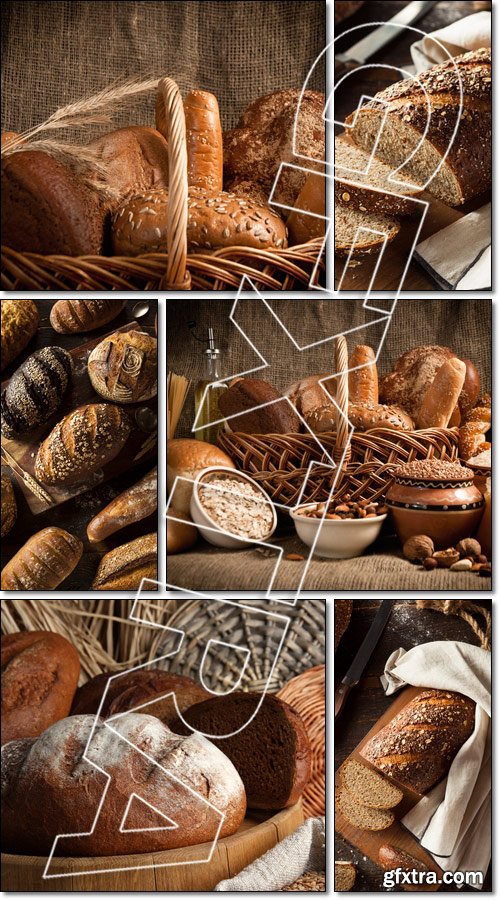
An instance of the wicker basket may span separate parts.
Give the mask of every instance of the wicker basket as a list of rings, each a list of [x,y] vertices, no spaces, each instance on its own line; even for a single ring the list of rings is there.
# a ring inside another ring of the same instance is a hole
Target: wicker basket
[[[312,434],[284,434],[252,435],[221,430],[218,437],[219,446],[232,458],[236,466],[259,482],[276,504],[291,508],[302,502],[320,502],[328,499],[334,479],[339,476],[331,499],[336,501],[349,493],[353,499],[374,501],[383,498],[391,483],[394,470],[398,465],[416,459],[432,459],[455,460],[458,456],[458,429],[433,429],[404,432],[386,428],[377,428],[364,432],[353,432],[349,440],[348,409],[348,359],[346,339],[342,336],[336,340],[337,404],[337,427],[335,432],[320,434],[318,438],[325,450],[342,469],[340,477]],[[313,470],[308,474],[309,465],[314,462]]]
[[[188,191],[185,119],[182,99],[176,83],[171,78],[163,78],[158,87],[164,102],[166,128],[168,133],[169,189],[167,252],[146,254],[136,257],[113,257],[95,256],[73,257],[58,255],[43,256],[38,254],[18,252],[8,247],[2,247],[2,288],[6,290],[161,290],[165,291],[194,290],[232,290],[239,287],[243,276],[249,277],[258,288],[269,290],[289,290],[317,285],[324,265],[321,260],[324,238],[316,238],[304,244],[283,250],[258,250],[254,248],[236,247],[223,248],[213,252],[187,254]]]
[[[320,665],[305,671],[291,680],[278,692],[278,696],[297,710],[304,721],[311,745],[312,757],[312,771],[310,780],[305,789],[302,799],[304,811],[306,817],[325,815],[325,746],[326,734],[325,711],[325,665]]]

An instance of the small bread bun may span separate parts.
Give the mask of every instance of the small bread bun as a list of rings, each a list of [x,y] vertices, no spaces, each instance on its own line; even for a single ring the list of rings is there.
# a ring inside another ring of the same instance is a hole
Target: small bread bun
[[[106,183],[111,188],[116,199],[110,203],[112,210],[132,193],[168,188],[168,146],[164,137],[155,129],[142,126],[128,126],[105,134],[90,142],[87,149],[93,152],[106,171]],[[96,175],[95,184],[98,190],[100,182]]]
[[[174,494],[171,498],[172,507],[188,517],[193,486],[192,483],[196,478],[199,472],[210,466],[219,466],[234,469],[233,461],[226,453],[214,445],[194,439],[184,439],[180,438],[167,441],[167,492],[171,493],[176,477],[189,479],[189,481],[179,480],[176,485]]]
[[[287,246],[287,229],[281,218],[265,206],[258,205],[247,196],[238,196],[233,193],[221,192],[209,194],[198,188],[193,188],[189,192],[187,237],[189,252],[233,246],[242,246],[260,249],[279,249]],[[137,195],[125,201],[115,212],[112,222],[113,253],[117,255],[134,256],[149,252],[166,251],[167,238],[168,191],[156,191]]]
[[[187,521],[182,522],[174,521],[169,516],[186,519],[185,515],[173,507],[170,507],[167,512],[167,555],[171,555],[186,551],[192,547],[196,542],[198,534],[196,526]]]

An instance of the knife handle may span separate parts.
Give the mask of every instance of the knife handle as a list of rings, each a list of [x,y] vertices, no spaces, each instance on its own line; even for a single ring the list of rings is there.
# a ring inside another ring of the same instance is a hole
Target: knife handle
[[[335,691],[334,699],[335,707],[335,719],[341,713],[344,707],[346,701],[351,689],[352,685],[342,683]]]

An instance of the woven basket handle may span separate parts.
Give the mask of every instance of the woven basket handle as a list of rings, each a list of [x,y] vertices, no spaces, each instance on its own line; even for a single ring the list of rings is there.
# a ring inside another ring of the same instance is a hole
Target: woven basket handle
[[[190,273],[186,270],[187,254],[188,186],[185,116],[182,98],[176,83],[171,78],[162,78],[157,89],[160,99],[158,121],[158,129],[166,139],[168,144],[169,184],[169,192],[167,226],[167,247],[168,257],[166,274],[161,283],[161,290],[190,290],[191,284]]]
[[[340,411],[337,413],[336,422],[336,442],[333,454],[335,462],[339,462],[343,455],[348,442],[349,429],[348,416],[348,352],[346,338],[342,335],[336,338],[335,343],[335,370],[338,374],[337,381],[336,401]],[[350,454],[350,447],[343,462],[347,464]]]

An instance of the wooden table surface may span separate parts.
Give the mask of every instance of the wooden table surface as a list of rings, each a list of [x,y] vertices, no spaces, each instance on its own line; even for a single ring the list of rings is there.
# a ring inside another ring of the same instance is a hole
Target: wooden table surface
[[[343,712],[336,721],[334,746],[335,770],[339,767],[393,701],[395,697],[385,697],[379,679],[386,661],[391,652],[401,647],[407,650],[414,646],[434,640],[458,640],[477,645],[479,641],[470,626],[461,618],[427,609],[423,610],[417,609],[415,600],[395,600],[391,617],[367,666],[360,684],[351,692]],[[335,688],[341,682],[371,624],[381,600],[354,600],[353,613],[350,624],[335,654]],[[353,848],[339,835],[335,833],[335,860],[353,861],[358,873],[355,890],[363,892],[383,891],[381,869]],[[491,609],[491,600],[473,600],[479,606]],[[489,872],[483,890],[491,890],[491,877]],[[484,626],[484,620],[479,616],[478,623]]]
[[[364,94],[372,96],[398,79],[397,73],[390,69],[378,68],[363,68],[361,77],[357,75],[346,80],[346,90],[338,89],[335,95],[335,119],[341,121],[353,111],[353,93],[357,98]],[[341,36],[351,28],[370,22],[387,21],[407,4],[407,0],[368,0],[356,14],[335,26],[335,38],[340,36],[335,45],[335,54],[345,52],[358,40],[365,36],[365,31]],[[489,0],[446,0],[438,3],[413,26],[428,34],[476,12],[492,8]],[[412,32],[401,35],[368,61],[370,65],[378,64],[395,67],[405,67],[412,64],[410,47],[419,37]],[[404,284],[404,290],[439,290],[436,284],[417,263],[411,263]],[[365,290],[370,279],[371,269],[365,261],[361,270],[355,267],[343,278],[343,290]],[[447,219],[440,223],[440,204],[432,221],[428,216],[421,235],[421,240],[450,223]],[[408,227],[400,233],[394,245],[399,255],[406,256],[406,250],[413,242],[413,229]],[[488,202],[488,198],[483,197],[477,202],[472,201],[460,209],[459,217]],[[335,258],[335,288],[339,286],[345,263],[343,259]],[[395,287],[393,283],[387,284],[382,271],[374,285],[374,290],[389,290]],[[336,134],[343,130],[340,126],[336,126]],[[450,222],[455,217],[451,214]]]
[[[11,532],[1,543],[1,562],[2,568],[28,539],[34,533],[48,526],[57,526],[80,538],[84,544],[83,556],[73,573],[63,582],[58,590],[84,591],[90,589],[101,556],[114,547],[157,530],[157,515],[153,515],[127,528],[117,532],[97,547],[90,546],[86,534],[86,527],[91,518],[114,497],[136,482],[154,466],[154,460],[149,460],[81,495],[49,511],[33,516],[14,478],[12,477],[18,508],[17,520]],[[70,350],[96,337],[110,333],[114,329],[135,320],[132,311],[138,299],[126,300],[124,308],[119,316],[100,329],[83,334],[65,335],[56,333],[50,325],[49,318],[51,307],[55,301],[46,299],[35,299],[41,319],[38,331],[27,347],[2,373],[2,380],[10,377],[23,361],[36,350],[46,346],[55,345]],[[154,328],[157,300],[148,301],[150,305],[148,314],[138,320],[142,330],[154,335]]]

